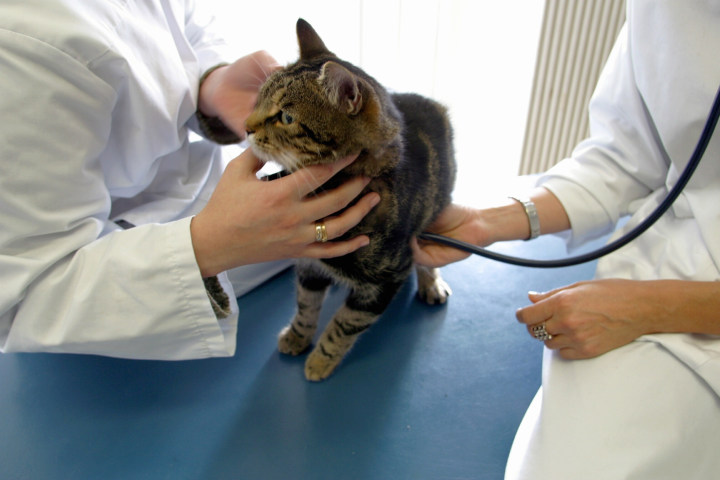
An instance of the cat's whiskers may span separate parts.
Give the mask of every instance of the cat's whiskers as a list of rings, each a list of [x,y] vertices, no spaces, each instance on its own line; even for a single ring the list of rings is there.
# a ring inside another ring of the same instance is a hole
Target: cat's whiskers
[[[302,176],[302,180],[308,185],[312,185],[310,179],[316,181],[317,180],[310,170],[305,169]],[[299,162],[295,162],[288,170],[293,173],[297,172],[303,169]],[[298,192],[299,193],[303,190],[300,182],[299,175],[292,175]],[[314,191],[307,195],[317,195]]]
[[[297,176],[294,175],[292,178],[294,179],[296,189],[299,195],[301,191],[302,191],[301,186],[297,177]]]
[[[250,76],[258,81],[258,84],[256,85],[251,85],[254,87],[258,89],[261,87],[265,80],[265,79],[256,75],[250,75]]]
[[[322,189],[322,185],[318,187],[308,194],[316,197],[318,196],[317,191]],[[306,174],[313,180],[315,184],[317,184],[317,180],[316,178],[310,171],[306,170]],[[311,185],[311,182],[305,176],[305,180],[308,185]]]
[[[300,160],[290,152],[282,149],[278,149],[273,156],[273,161],[280,164],[287,170],[291,173],[297,172],[300,168]]]
[[[280,165],[290,173],[299,195],[302,190],[297,175],[291,175],[302,169],[298,160],[289,152],[283,150],[279,150],[273,155],[268,154],[262,155],[255,154],[265,161],[272,161]],[[313,180],[317,180],[310,171],[306,170],[303,175],[309,175]],[[310,186],[310,182],[307,177],[303,176],[304,181]]]
[[[262,71],[264,76],[264,78],[267,78],[269,76],[263,65],[254,57],[251,58],[255,61]],[[264,83],[264,79],[257,78],[260,80],[260,84]]]

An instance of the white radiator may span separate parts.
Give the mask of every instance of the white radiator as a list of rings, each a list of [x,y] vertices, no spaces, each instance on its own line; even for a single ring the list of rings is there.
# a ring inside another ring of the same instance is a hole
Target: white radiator
[[[546,0],[544,16],[538,50],[533,89],[529,109],[519,174],[527,174],[543,172],[570,154],[576,144],[589,135],[587,106],[601,70],[605,63],[625,19],[625,0]]]

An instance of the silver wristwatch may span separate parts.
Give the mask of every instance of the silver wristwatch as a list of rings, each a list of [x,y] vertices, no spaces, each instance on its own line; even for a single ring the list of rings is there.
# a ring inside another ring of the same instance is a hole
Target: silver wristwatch
[[[540,234],[540,224],[538,214],[534,202],[528,198],[521,198],[510,196],[510,198],[519,202],[523,206],[529,221],[530,227],[530,236],[525,240],[531,240],[537,238]]]

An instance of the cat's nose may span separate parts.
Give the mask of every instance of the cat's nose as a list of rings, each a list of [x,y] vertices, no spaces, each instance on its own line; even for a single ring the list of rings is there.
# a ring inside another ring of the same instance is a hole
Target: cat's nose
[[[248,136],[256,132],[258,125],[253,112],[244,122],[244,127]]]

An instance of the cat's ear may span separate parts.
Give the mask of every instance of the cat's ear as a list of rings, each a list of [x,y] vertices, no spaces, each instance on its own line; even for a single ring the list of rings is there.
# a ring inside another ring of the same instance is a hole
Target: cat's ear
[[[327,48],[319,36],[310,24],[301,18],[297,20],[296,29],[300,51],[300,60],[308,60],[321,55],[334,55]]]
[[[328,61],[323,66],[318,81],[324,89],[331,103],[337,106],[349,115],[356,115],[362,108],[363,102],[361,90],[356,77],[348,70],[336,62]]]

